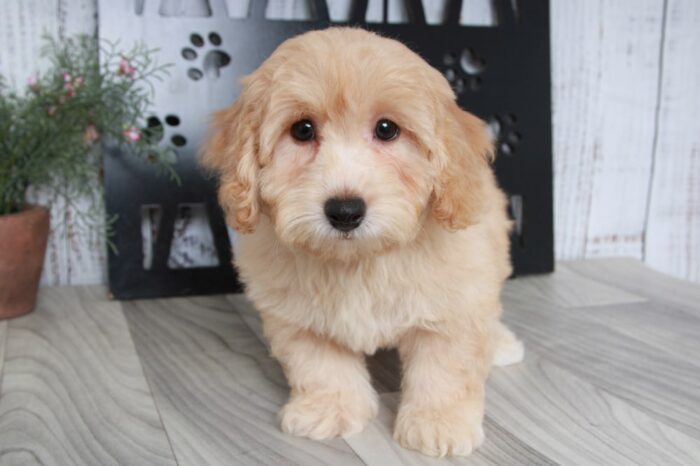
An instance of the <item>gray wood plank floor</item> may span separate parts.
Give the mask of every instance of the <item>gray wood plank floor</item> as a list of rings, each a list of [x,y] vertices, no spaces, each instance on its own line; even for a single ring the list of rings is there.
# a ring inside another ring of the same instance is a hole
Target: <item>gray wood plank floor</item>
[[[0,464],[88,464],[92,465],[123,464],[175,464],[174,456],[145,378],[119,303],[105,301],[106,290],[101,287],[68,287],[42,289],[36,312],[8,322],[0,399]]]
[[[0,321],[0,381],[1,381],[3,369],[4,361],[4,352],[6,344],[7,334],[7,321]]]
[[[700,287],[658,274],[631,260],[613,259],[562,263],[552,275],[509,280],[504,292],[505,320],[526,343],[526,360],[519,365],[494,369],[487,385],[486,443],[469,458],[435,460],[401,448],[390,437],[399,398],[400,364],[395,351],[382,351],[367,359],[381,400],[379,414],[360,435],[318,443],[281,434],[275,414],[285,401],[288,389],[279,365],[269,356],[255,309],[240,295],[121,302],[106,301],[104,287],[43,288],[36,312],[0,324],[0,464],[250,465],[255,464],[409,465],[434,464],[492,465],[607,464],[692,465],[700,462]]]

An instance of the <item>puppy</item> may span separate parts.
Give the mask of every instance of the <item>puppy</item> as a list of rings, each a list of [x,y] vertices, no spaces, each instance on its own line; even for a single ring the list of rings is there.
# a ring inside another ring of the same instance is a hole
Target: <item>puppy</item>
[[[466,455],[482,443],[485,381],[492,363],[507,364],[522,359],[522,346],[500,322],[500,288],[510,273],[507,204],[491,172],[492,144],[483,122],[459,108],[446,78],[401,43],[359,29],[333,28],[310,32],[286,41],[254,72],[242,80],[243,91],[234,105],[216,114],[213,132],[202,154],[203,165],[220,174],[219,200],[230,225],[241,234],[234,248],[235,261],[249,298],[259,310],[272,353],[281,363],[292,392],[280,415],[282,430],[290,434],[320,439],[359,433],[377,411],[377,397],[365,365],[365,355],[385,347],[398,347],[403,364],[401,402],[393,433],[400,445],[431,455]]]

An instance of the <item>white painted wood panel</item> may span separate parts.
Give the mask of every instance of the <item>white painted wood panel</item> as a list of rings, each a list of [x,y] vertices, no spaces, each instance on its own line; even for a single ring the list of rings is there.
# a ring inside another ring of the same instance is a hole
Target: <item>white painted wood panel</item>
[[[0,4],[0,71],[16,89],[21,89],[29,76],[43,70],[47,63],[40,55],[44,35],[60,38],[80,34],[96,34],[96,4],[94,0],[3,0]],[[63,224],[65,228],[58,230],[53,228],[48,242],[42,284],[72,284],[101,283],[105,281],[105,249],[103,239],[98,237],[88,238],[76,236],[75,209],[85,208],[88,204],[85,199],[73,199],[74,206],[70,207],[61,202],[54,202],[41,193],[31,193],[29,201],[47,205],[51,202],[52,225]]]
[[[658,130],[655,163],[650,196],[649,214],[646,237],[646,263],[666,273],[700,282],[700,2],[693,0],[668,0],[663,58]]]
[[[556,255],[565,259],[619,255],[645,258],[649,264],[674,275],[700,281],[700,63],[695,59],[700,42],[700,4],[693,0],[551,0],[553,131],[555,186]],[[29,74],[42,68],[38,53],[43,31],[56,37],[95,32],[96,0],[5,0],[0,3],[0,70],[15,86],[22,86]],[[97,283],[105,281],[104,249],[55,234],[50,239],[43,283]],[[461,23],[491,25],[495,18],[489,0],[464,0]],[[305,0],[270,0],[267,15],[278,18],[303,18],[310,12]],[[159,0],[163,14],[199,15],[206,9],[205,0]],[[439,22],[446,0],[423,0],[429,23]],[[346,18],[351,0],[329,0],[329,10],[335,21]],[[400,22],[407,18],[401,0],[389,0],[389,21]],[[232,16],[242,16],[251,0],[226,0]],[[368,19],[380,20],[382,12],[381,0],[370,0]],[[71,211],[56,206],[51,215],[71,217]],[[664,5],[668,12],[664,26]],[[660,59],[663,47],[663,69]]]
[[[603,32],[600,58],[601,86],[598,98],[602,101],[600,115],[587,115],[586,119],[598,125],[600,151],[594,160],[589,220],[584,257],[619,255],[641,258],[646,205],[643,194],[648,187],[651,174],[653,140],[655,129],[655,113],[659,60],[659,44],[661,39],[663,2],[659,0],[636,1],[633,10],[627,2],[602,2],[601,28]],[[558,154],[556,160],[566,159],[566,154]]]
[[[0,5],[0,71],[10,84],[16,87],[24,85],[28,76],[42,68],[39,56],[42,40],[42,33],[58,36],[58,2],[54,0],[4,0]]]
[[[663,0],[639,0],[632,7],[630,2],[552,0],[552,33],[553,135],[555,174],[555,201],[556,251],[559,258],[591,257],[622,254],[642,258],[642,237],[646,207],[644,196],[650,177],[657,83],[659,49]]]

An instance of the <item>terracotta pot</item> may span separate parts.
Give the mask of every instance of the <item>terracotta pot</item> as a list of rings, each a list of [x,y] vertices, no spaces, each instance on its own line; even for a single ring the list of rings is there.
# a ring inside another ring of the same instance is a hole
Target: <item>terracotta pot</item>
[[[46,208],[32,205],[27,205],[24,210],[14,214],[6,215],[0,215],[0,319],[16,317],[29,312],[35,308],[38,287],[43,265],[49,230],[49,213]]]

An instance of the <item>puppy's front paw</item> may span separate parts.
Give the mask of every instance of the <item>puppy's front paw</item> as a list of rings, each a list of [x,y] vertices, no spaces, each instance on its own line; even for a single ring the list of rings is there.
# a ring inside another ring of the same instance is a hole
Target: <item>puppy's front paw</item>
[[[484,437],[481,415],[469,409],[467,405],[459,402],[458,406],[453,405],[442,409],[418,408],[410,406],[401,406],[396,421],[394,432],[394,438],[401,445],[406,448],[418,451],[426,455],[443,457],[447,455],[460,456],[466,456],[483,443]]]
[[[377,413],[377,399],[374,393],[363,395],[339,392],[331,393],[310,393],[294,394],[280,412],[282,430],[286,433],[318,440],[331,438],[339,436],[346,437],[361,432],[369,421]]]

